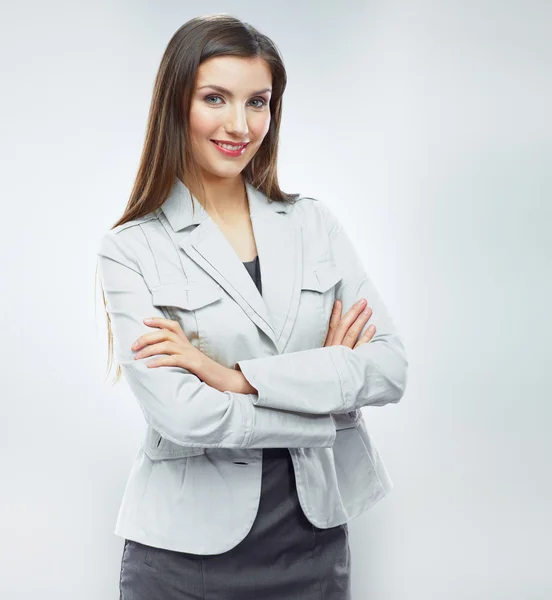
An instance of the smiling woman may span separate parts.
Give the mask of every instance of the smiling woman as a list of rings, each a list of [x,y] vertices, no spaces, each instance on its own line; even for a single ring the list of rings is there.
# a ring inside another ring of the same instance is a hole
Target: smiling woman
[[[270,124],[270,102],[272,87],[272,74],[269,64],[261,57],[217,56],[206,60],[199,66],[196,85],[190,109],[189,123],[192,140],[196,152],[195,158],[201,167],[212,176],[227,177],[235,177],[253,157],[258,151],[269,130]]]
[[[283,193],[278,182],[276,163],[286,70],[274,42],[250,25],[228,15],[208,15],[187,21],[170,39],[156,77],[144,147],[135,183],[123,215],[99,242],[98,259],[108,324],[109,360],[114,356],[144,416],[148,430],[128,477],[114,533],[125,539],[120,576],[120,600],[224,598],[228,600],[350,599],[350,562],[347,523],[382,499],[393,485],[365,427],[359,407],[399,401],[405,389],[406,361],[403,344],[385,307],[339,221],[322,203],[303,195]],[[363,296],[374,310],[347,329],[362,309],[350,308]],[[337,298],[347,312],[344,319],[331,308]],[[363,336],[354,348],[344,333]],[[368,318],[377,324],[378,335],[365,329]],[[337,343],[324,343],[329,329]]]

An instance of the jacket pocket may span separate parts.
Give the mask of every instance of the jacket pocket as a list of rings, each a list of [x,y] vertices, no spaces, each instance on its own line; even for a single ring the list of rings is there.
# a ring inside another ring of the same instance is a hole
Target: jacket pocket
[[[144,451],[151,460],[160,460],[175,459],[193,456],[197,456],[205,453],[205,448],[201,447],[187,447],[178,445],[162,437],[153,427],[148,426],[145,438],[142,447]]]
[[[326,261],[322,262],[307,262],[303,267],[300,300],[296,321],[297,334],[304,343],[305,348],[321,347],[327,334],[331,313],[335,298],[335,286],[342,279],[343,275],[333,262]]]
[[[214,282],[196,281],[182,281],[171,283],[165,283],[152,290],[152,303],[159,308],[167,318],[178,322],[191,343],[195,345],[200,351],[205,351],[205,346],[209,347],[208,336],[208,329],[213,321],[211,308],[216,313],[224,293],[221,287]]]
[[[164,283],[160,285],[152,290],[153,304],[158,307],[174,307],[190,311],[206,306],[216,301],[222,297],[223,293],[222,289],[215,283],[208,283],[201,281],[189,281],[185,282]]]
[[[327,261],[304,266],[303,271],[302,289],[324,293],[334,286],[342,279],[343,275],[333,262]]]

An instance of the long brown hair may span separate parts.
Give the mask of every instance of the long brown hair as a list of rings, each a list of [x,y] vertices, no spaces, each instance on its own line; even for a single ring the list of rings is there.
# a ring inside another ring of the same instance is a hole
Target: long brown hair
[[[291,202],[300,194],[287,194],[280,189],[277,174],[277,156],[283,94],[288,80],[283,61],[275,44],[251,25],[227,14],[213,14],[193,18],[178,29],[169,42],[161,60],[154,86],[143,150],[131,195],[123,214],[112,228],[152,212],[161,206],[168,196],[176,177],[185,182],[191,178],[203,189],[199,168],[192,155],[190,133],[188,125],[191,102],[199,65],[208,59],[218,56],[260,57],[268,63],[272,74],[272,93],[270,101],[271,120],[268,132],[254,157],[245,167],[243,174],[248,181],[273,201]],[[108,355],[107,376],[113,364],[113,336],[103,286],[102,294],[108,329]],[[115,384],[121,376],[121,366],[117,365]]]

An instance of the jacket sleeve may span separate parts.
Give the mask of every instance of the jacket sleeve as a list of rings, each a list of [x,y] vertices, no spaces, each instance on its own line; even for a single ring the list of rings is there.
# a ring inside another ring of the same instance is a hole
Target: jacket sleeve
[[[254,399],[257,406],[261,406],[317,414],[350,412],[369,405],[378,406],[399,402],[406,388],[408,364],[404,344],[376,288],[368,276],[359,256],[343,227],[334,214],[321,201],[313,201],[316,208],[322,212],[334,260],[343,277],[336,287],[336,297],[342,301],[342,315],[346,313],[358,299],[365,297],[373,312],[361,333],[371,324],[376,325],[376,332],[372,340],[354,349],[341,345],[317,348],[271,356],[237,361],[235,368],[239,368],[250,383],[258,392]]]
[[[114,358],[120,364],[122,372],[148,423],[165,438],[179,445],[194,447],[258,448],[269,447],[332,447],[336,434],[336,428],[331,415],[312,415],[256,405],[257,395],[220,391],[208,385],[185,368],[164,366],[148,369],[147,364],[153,356],[135,360],[131,345],[142,335],[153,330],[142,322],[147,316],[165,318],[161,310],[152,304],[152,296],[133,254],[120,240],[120,234],[108,232],[101,240],[97,254],[99,272],[113,335]]]

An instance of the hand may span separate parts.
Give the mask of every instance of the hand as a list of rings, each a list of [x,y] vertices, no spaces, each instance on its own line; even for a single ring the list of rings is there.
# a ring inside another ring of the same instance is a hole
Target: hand
[[[374,325],[369,326],[363,336],[357,341],[358,335],[372,314],[372,310],[368,307],[366,313],[362,311],[367,304],[365,298],[353,305],[342,319],[342,305],[340,300],[335,301],[330,320],[328,333],[323,347],[339,345],[343,345],[355,349],[362,344],[369,342],[373,338],[376,329]]]
[[[360,332],[372,314],[372,310],[369,307],[366,313],[362,312],[364,308],[367,304],[365,299],[361,299],[359,303],[354,304],[342,319],[342,304],[340,300],[335,301],[332,313],[330,320],[329,329],[324,346],[343,345],[355,349],[362,344],[369,342],[374,336],[376,328],[372,324],[367,328],[365,334],[355,343]],[[346,413],[331,413],[336,430],[347,429],[358,426],[363,417],[361,410],[357,409]]]
[[[158,358],[148,363],[146,367],[175,366],[185,369],[194,374],[202,381],[221,391],[240,391],[243,386],[245,378],[241,372],[223,366],[213,360],[191,344],[178,322],[173,320],[161,318],[143,319],[147,326],[157,327],[158,331],[141,335],[130,348],[138,352],[134,355],[134,359],[139,359],[158,354],[167,354],[165,358]]]
[[[137,352],[134,356],[135,361],[152,355],[165,354],[166,357],[156,359],[147,363],[147,367],[170,366],[176,366],[190,370],[194,370],[200,362],[200,356],[204,354],[193,346],[184,333],[179,323],[173,320],[162,318],[143,319],[148,327],[157,327],[157,331],[140,336],[130,348]]]

